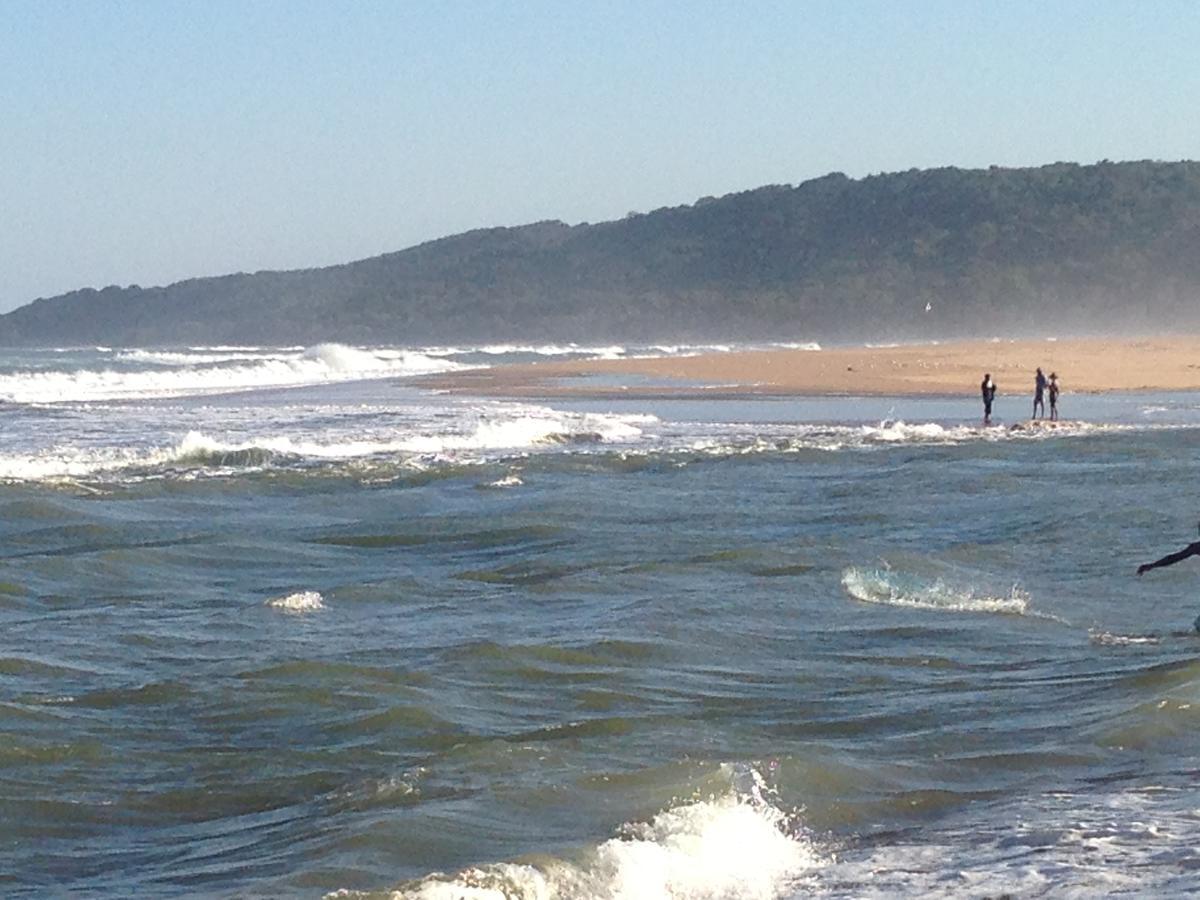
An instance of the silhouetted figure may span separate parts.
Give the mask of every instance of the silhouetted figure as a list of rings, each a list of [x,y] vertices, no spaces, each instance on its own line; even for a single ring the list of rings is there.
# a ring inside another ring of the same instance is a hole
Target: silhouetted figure
[[[1139,576],[1151,569],[1172,565],[1190,557],[1200,555],[1200,541],[1196,541],[1176,552],[1167,555],[1153,562],[1140,565],[1136,571]],[[1198,620],[1198,630],[1200,630],[1200,620]]]
[[[1041,411],[1041,415],[1045,417],[1044,395],[1047,384],[1046,378],[1039,366],[1036,371],[1035,384],[1035,395],[1033,405],[1033,413],[1032,418],[1037,419],[1039,408]]]
[[[1049,377],[1048,388],[1048,394],[1050,406],[1050,420],[1055,421],[1058,419],[1057,402],[1060,390],[1056,373],[1052,372]]]
[[[985,373],[981,386],[981,391],[984,409],[984,425],[991,425],[990,419],[992,407],[996,391],[996,385],[991,379],[990,374]]]

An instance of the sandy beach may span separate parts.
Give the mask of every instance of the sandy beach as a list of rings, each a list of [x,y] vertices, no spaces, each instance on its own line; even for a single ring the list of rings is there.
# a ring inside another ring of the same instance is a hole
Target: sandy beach
[[[546,362],[465,371],[430,379],[430,385],[456,393],[515,397],[602,396],[856,395],[861,396],[977,395],[985,371],[997,382],[1000,396],[1031,393],[1035,370],[1040,366],[1047,375],[1056,371],[1064,393],[1167,390],[1200,390],[1200,335],[1158,337],[964,341],[894,346],[839,347],[823,349],[745,350],[682,357]]]

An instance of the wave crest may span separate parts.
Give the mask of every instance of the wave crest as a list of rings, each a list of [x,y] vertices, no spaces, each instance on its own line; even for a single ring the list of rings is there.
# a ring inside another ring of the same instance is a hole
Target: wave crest
[[[925,579],[915,575],[896,572],[886,568],[872,570],[849,566],[843,573],[841,583],[851,597],[864,602],[937,611],[1010,614],[1025,615],[1028,611],[1028,596],[1016,586],[1012,587],[1008,596],[979,595],[973,588],[949,584],[940,577]]]
[[[400,887],[390,895],[398,900],[540,900],[559,897],[585,897],[600,900],[635,898],[642,900],[771,900],[789,896],[799,880],[827,861],[810,840],[791,826],[791,817],[765,799],[761,776],[751,770],[754,783],[749,791],[732,790],[723,796],[670,806],[646,821],[624,825],[618,835],[582,853],[578,861],[552,859],[536,864],[501,863],[472,867],[450,876],[434,874]],[[347,897],[360,896],[346,890],[328,896]],[[726,766],[727,774],[738,780],[734,767]]]
[[[126,350],[84,368],[23,371],[0,375],[0,397],[13,402],[45,404],[213,394],[317,384],[333,381],[367,380],[433,374],[463,368],[462,364],[413,350],[374,350],[324,342],[302,351],[294,348],[265,351],[223,351],[219,352]]]

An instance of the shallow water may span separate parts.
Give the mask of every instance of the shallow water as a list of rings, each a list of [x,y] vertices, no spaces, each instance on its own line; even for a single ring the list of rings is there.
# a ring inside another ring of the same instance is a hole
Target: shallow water
[[[724,898],[1192,895],[1200,885],[1200,811],[1195,802],[1200,691],[1194,562],[1134,577],[1136,565],[1193,540],[1199,396],[1063,397],[1064,415],[1084,421],[1047,434],[979,428],[972,392],[963,400],[560,401],[550,405],[452,399],[415,390],[397,360],[478,361],[486,351],[203,349],[156,355],[112,350],[14,355],[0,371],[0,477],[0,719],[0,887],[6,895],[317,896],[333,891],[418,897]],[[58,394],[18,398],[39,374]],[[998,413],[1017,422],[1026,399],[1004,398]],[[537,354],[530,348],[490,348],[497,361]],[[276,387],[280,361],[304,381]]]

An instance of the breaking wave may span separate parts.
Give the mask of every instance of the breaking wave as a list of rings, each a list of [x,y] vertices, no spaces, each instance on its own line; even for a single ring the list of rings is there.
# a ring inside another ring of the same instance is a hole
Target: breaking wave
[[[155,447],[120,447],[64,446],[34,453],[0,454],[0,481],[50,481],[126,473],[135,475],[183,469],[247,469],[391,457],[400,462],[485,462],[507,454],[569,448],[587,449],[639,441],[647,425],[659,421],[653,416],[558,412],[538,407],[462,411],[455,419],[411,423],[391,429],[369,432],[323,435],[310,433],[260,434],[241,438],[190,431],[173,443]]]
[[[150,350],[137,348],[117,351],[113,358],[123,362],[154,365],[162,367],[179,366],[189,366],[270,359],[285,351],[271,351],[256,347],[197,347],[182,351]],[[292,348],[293,353],[300,351],[304,348]]]
[[[305,349],[175,351],[130,350],[118,352],[86,367],[14,372],[0,375],[0,399],[14,402],[43,404],[196,395],[309,385],[340,381],[363,380],[431,374],[462,368],[462,364],[413,350],[369,350],[328,342]]]
[[[618,358],[624,355],[626,351],[625,347],[618,345],[595,346],[570,343],[566,344],[510,344],[491,344],[472,347],[459,346],[426,348],[424,352],[438,357],[474,354],[497,357],[502,356],[575,356],[587,358]]]
[[[829,861],[790,816],[772,804],[762,787],[761,775],[750,769],[753,780],[750,791],[670,806],[644,822],[630,823],[619,829],[616,836],[571,858],[545,857],[532,863],[499,863],[475,866],[451,875],[432,874],[380,895],[340,890],[327,897],[354,898],[385,896],[402,900],[547,900],[554,898],[592,898],[596,900],[678,900],[771,900],[792,896],[799,883]]]
[[[470,347],[464,346],[451,346],[424,348],[423,352],[433,356],[443,357],[475,354],[494,357],[517,356],[575,357],[587,359],[608,359],[693,356],[711,353],[726,353],[736,349],[748,350],[763,349],[795,349],[817,351],[822,348],[818,342],[773,342],[767,343],[726,344],[728,343],[621,345],[583,345],[575,343],[555,344],[501,343]]]

